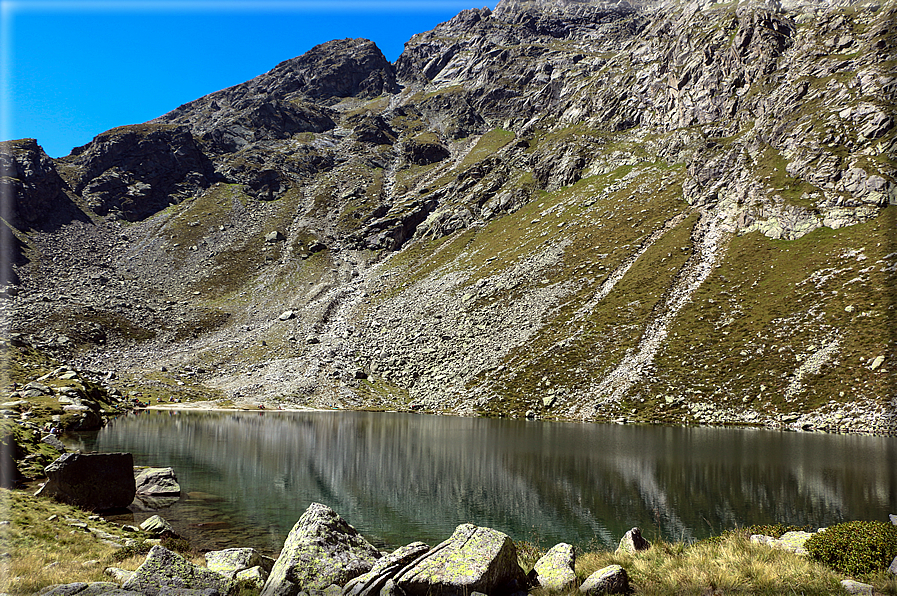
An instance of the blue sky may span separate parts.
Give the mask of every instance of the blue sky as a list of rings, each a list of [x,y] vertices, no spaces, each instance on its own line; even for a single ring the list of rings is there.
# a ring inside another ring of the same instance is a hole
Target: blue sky
[[[412,34],[431,29],[466,8],[495,6],[497,0],[235,0],[0,0],[0,140],[35,137],[51,157],[61,157],[111,127],[148,121],[202,95],[246,81],[273,68],[279,62],[300,55],[317,44],[337,38],[362,37],[374,40],[390,61],[395,61]]]

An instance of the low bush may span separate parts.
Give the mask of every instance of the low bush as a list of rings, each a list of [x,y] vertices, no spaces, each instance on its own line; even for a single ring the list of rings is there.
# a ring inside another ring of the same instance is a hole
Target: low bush
[[[853,521],[835,525],[811,537],[805,544],[809,556],[841,573],[855,577],[867,575],[886,569],[897,555],[897,526],[887,522],[869,521]]]

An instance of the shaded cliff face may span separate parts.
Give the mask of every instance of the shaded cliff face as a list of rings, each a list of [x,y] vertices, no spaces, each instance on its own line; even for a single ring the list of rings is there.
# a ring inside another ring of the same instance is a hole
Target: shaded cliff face
[[[379,407],[489,415],[533,415],[584,420],[618,419],[893,430],[895,422],[895,274],[897,270],[894,93],[897,7],[891,2],[563,2],[507,0],[490,10],[473,9],[411,39],[394,65],[368,40],[331,41],[248,82],[196,100],[144,125],[114,129],[45,168],[61,194],[90,215],[57,231],[19,228],[30,262],[16,266],[23,285],[12,307],[15,328],[46,347],[96,366],[110,362],[143,378],[160,363],[229,398],[316,406]],[[83,319],[106,329],[104,347],[65,330]],[[178,379],[154,372],[151,381],[166,389]]]

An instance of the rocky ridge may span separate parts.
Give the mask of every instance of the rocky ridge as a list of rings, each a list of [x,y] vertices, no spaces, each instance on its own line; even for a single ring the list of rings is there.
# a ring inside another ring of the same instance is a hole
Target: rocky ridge
[[[4,310],[10,329],[38,348],[96,370],[114,369],[155,382],[189,382],[237,402],[576,419],[761,425],[893,433],[895,421],[895,226],[894,2],[501,2],[495,10],[473,9],[411,39],[394,65],[367,40],[336,40],[283,63],[256,79],[188,103],[150,123],[113,129],[59,160],[50,160],[32,140],[4,144],[3,188],[18,216],[6,218],[15,243]]]

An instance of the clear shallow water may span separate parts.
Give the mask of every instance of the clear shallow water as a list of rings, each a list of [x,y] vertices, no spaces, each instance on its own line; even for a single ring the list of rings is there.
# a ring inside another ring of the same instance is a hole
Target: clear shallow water
[[[459,523],[469,522],[502,530],[517,540],[538,537],[546,547],[561,541],[612,547],[629,527],[639,526],[647,538],[693,541],[740,525],[778,522],[819,527],[854,519],[888,520],[887,513],[897,513],[897,440],[892,438],[732,429],[601,425],[358,412],[261,413],[181,412],[152,411],[115,420],[99,432],[75,437],[73,445],[87,451],[131,451],[136,465],[173,466],[185,494],[177,504],[158,512],[199,547],[253,546],[275,554],[298,517],[312,501],[328,504],[381,549],[421,540],[433,545],[447,538]],[[137,523],[153,513],[137,513],[132,518]]]

